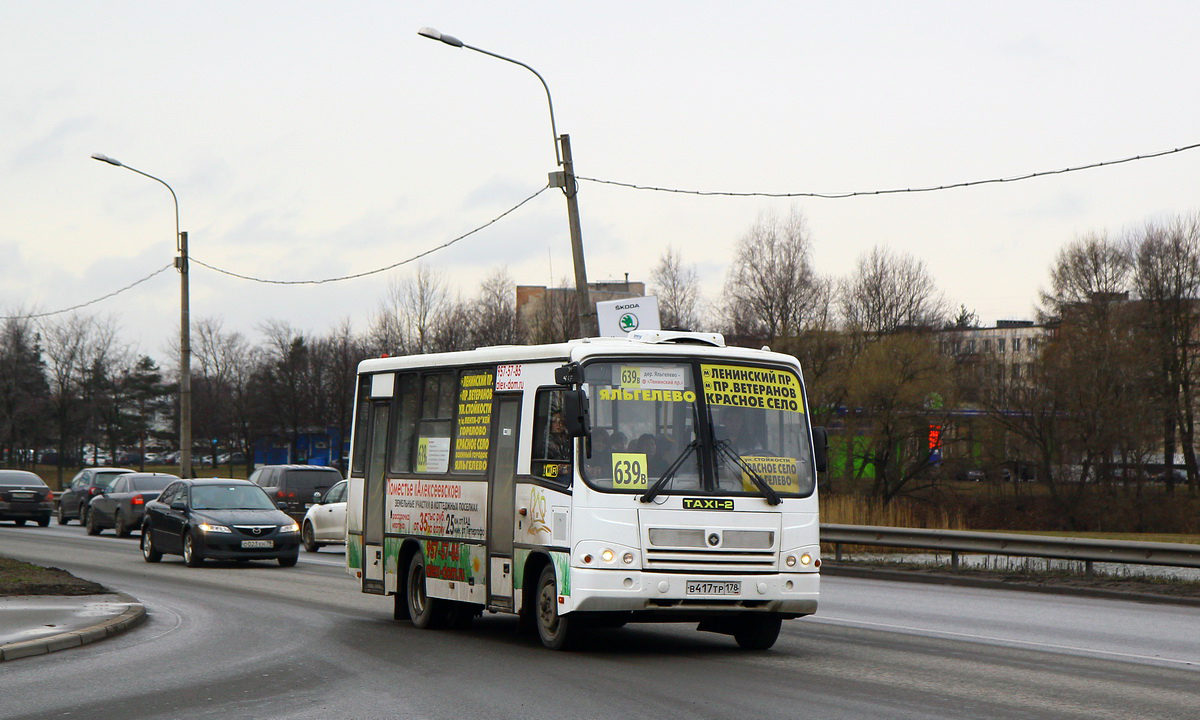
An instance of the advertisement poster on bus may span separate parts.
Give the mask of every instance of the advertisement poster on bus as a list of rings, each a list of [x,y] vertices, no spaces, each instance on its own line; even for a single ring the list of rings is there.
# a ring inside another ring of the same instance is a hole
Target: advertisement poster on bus
[[[443,480],[409,479],[390,479],[387,483],[387,532],[409,535],[421,535],[483,542],[486,537],[486,524],[487,486],[485,482],[467,482]]]

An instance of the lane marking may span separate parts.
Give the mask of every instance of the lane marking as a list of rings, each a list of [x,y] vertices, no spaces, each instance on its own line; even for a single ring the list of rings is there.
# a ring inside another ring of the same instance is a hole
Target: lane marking
[[[1200,661],[1194,660],[1186,660],[1156,656],[1127,653],[1075,646],[1039,642],[917,627],[855,620],[825,616],[814,617],[808,621],[835,625],[905,631],[920,634],[932,634],[954,638],[985,641],[1008,644],[1103,655],[1129,659],[1148,660],[1194,666]]]

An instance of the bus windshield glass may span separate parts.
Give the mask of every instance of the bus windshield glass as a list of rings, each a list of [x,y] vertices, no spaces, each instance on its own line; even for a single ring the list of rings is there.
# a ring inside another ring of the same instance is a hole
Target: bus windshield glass
[[[583,466],[586,479],[600,490],[643,492],[657,487],[653,495],[691,493],[793,497],[811,495],[815,481],[804,401],[799,377],[788,368],[750,366],[727,362],[655,362],[639,361],[589,363],[584,374],[593,417],[592,455]],[[656,482],[665,472],[670,476],[660,488]]]

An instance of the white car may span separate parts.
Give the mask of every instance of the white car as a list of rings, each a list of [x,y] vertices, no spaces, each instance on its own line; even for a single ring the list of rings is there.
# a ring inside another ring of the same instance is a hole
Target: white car
[[[301,525],[301,536],[304,547],[309,552],[316,552],[325,544],[345,544],[346,528],[346,506],[348,482],[343,480],[337,483],[307,511]]]

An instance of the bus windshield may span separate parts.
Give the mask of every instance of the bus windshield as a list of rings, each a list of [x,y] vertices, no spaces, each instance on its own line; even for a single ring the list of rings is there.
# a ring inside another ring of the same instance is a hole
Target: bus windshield
[[[698,493],[791,497],[811,495],[815,483],[803,396],[798,376],[788,368],[751,366],[729,363],[631,361],[625,362],[594,362],[586,366],[585,381],[591,407],[593,429],[591,457],[584,462],[584,478],[599,490],[659,494]],[[655,482],[666,473],[668,477],[661,486]]]

